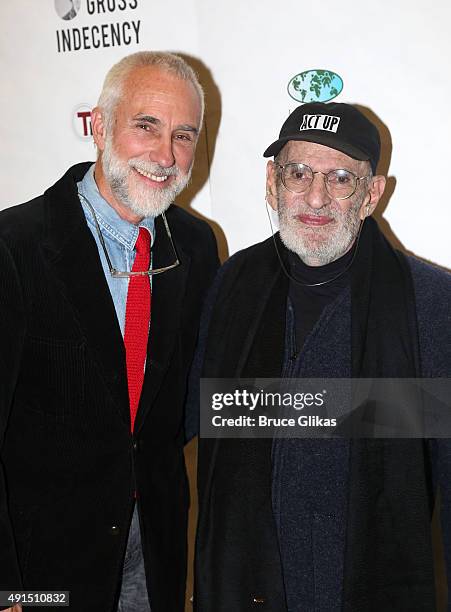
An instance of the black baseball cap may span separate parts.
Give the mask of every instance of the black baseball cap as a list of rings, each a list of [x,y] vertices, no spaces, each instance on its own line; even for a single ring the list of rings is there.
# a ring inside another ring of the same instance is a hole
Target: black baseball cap
[[[380,155],[380,136],[377,128],[361,111],[347,103],[330,103],[307,103],[298,107],[292,112],[284,123],[280,131],[279,138],[268,147],[264,153],[264,157],[276,156],[287,142],[292,140],[312,142],[324,145],[342,152],[357,160],[368,160],[375,174]]]

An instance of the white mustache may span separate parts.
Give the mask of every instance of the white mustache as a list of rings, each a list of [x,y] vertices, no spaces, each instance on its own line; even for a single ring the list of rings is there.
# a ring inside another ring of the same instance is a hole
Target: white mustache
[[[293,218],[294,218],[300,215],[316,216],[321,217],[327,217],[335,219],[339,218],[342,214],[338,212],[331,209],[320,208],[322,209],[305,209],[307,210],[302,209],[297,211],[293,214]]]
[[[158,163],[152,162],[147,162],[143,160],[133,158],[128,160],[128,165],[132,168],[137,169],[141,171],[149,174],[153,174],[157,176],[176,176],[179,174],[179,170],[177,166],[172,166],[168,168],[160,166]]]

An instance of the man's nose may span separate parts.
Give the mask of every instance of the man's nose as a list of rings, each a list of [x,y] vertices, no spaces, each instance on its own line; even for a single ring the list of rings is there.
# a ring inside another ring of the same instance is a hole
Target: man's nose
[[[326,189],[325,179],[326,179],[325,175],[320,172],[314,173],[312,182],[304,197],[305,202],[313,209],[320,209],[327,205],[332,201]]]
[[[151,161],[157,163],[164,168],[168,168],[174,166],[175,160],[173,150],[173,141],[171,135],[165,135],[161,134],[153,143],[149,153],[149,157]]]

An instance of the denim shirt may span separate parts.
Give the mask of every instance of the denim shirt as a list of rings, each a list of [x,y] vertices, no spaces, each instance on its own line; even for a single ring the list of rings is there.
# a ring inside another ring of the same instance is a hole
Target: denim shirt
[[[80,194],[87,198],[95,211],[108,254],[114,267],[122,271],[131,271],[135,257],[135,245],[139,232],[139,227],[144,227],[151,233],[152,245],[155,238],[154,217],[144,218],[137,226],[122,219],[100,194],[94,176],[94,163],[77,186]],[[96,242],[103,269],[113,301],[122,336],[124,333],[126,304],[129,278],[116,278],[111,276],[104,252],[99,239],[94,219],[90,209],[81,196],[80,201],[89,227]]]

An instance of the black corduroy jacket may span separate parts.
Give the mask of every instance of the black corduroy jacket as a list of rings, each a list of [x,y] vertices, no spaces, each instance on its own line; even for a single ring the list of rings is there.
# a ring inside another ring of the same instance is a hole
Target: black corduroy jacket
[[[133,435],[131,435],[124,346],[113,303],[101,265],[98,251],[79,202],[76,186],[90,165],[78,164],[38,199],[0,213],[0,338],[0,590],[70,590],[71,611],[114,611],[135,494],[139,510],[147,580],[153,612],[174,612],[184,610],[186,562],[186,528],[189,499],[183,452],[183,417],[187,372],[191,364],[203,297],[218,264],[215,240],[208,225],[173,205],[167,215],[181,265],[153,278],[151,319],[145,377]],[[172,256],[161,219],[157,218],[153,261],[155,268],[169,265]]]

